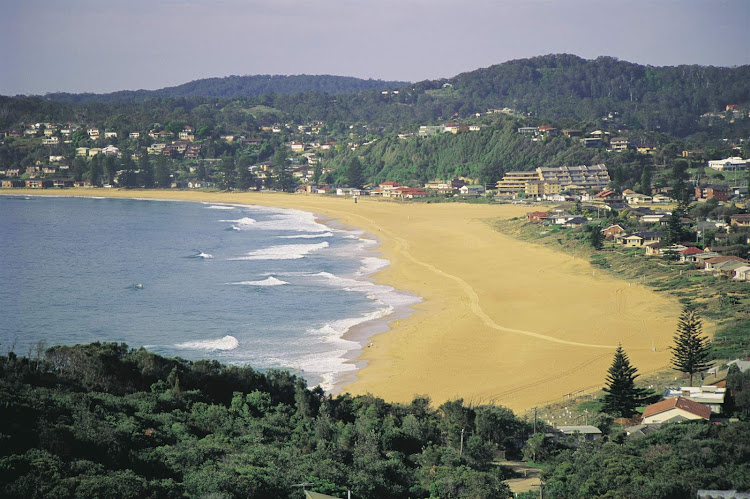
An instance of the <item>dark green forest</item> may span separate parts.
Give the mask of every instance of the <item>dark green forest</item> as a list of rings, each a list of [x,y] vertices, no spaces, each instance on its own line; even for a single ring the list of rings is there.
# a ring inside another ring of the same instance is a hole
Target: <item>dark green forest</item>
[[[496,462],[499,458],[533,457],[543,467],[544,497],[623,497],[672,498],[693,496],[698,488],[750,490],[750,422],[671,424],[652,435],[631,441],[606,415],[595,420],[606,436],[598,441],[583,443],[572,437],[555,441],[540,420],[533,435],[533,425],[500,406],[467,406],[459,399],[434,407],[427,398],[417,396],[410,404],[393,404],[372,396],[328,395],[318,388],[309,389],[302,379],[280,370],[259,372],[249,367],[226,366],[215,361],[168,358],[116,343],[58,346],[45,350],[43,344],[23,358],[11,352],[0,359],[0,496],[9,498],[44,497],[213,497],[302,498],[298,484],[306,482],[308,489],[344,498],[348,489],[357,498],[504,498],[512,496],[503,481],[514,475]],[[750,376],[731,371],[729,385],[737,395],[735,413],[747,417]]]
[[[293,484],[310,483],[308,489],[344,497],[348,487],[355,497],[451,497],[508,498],[504,469],[491,464],[499,449],[517,457],[531,427],[506,408],[491,406],[468,407],[458,400],[433,408],[428,399],[416,397],[410,405],[392,404],[371,396],[327,395],[318,388],[309,390],[302,379],[283,371],[258,372],[249,367],[229,367],[214,361],[190,361],[164,358],[142,349],[134,350],[121,343],[94,344],[82,346],[57,346],[28,357],[2,356],[0,365],[0,497],[207,497],[300,498],[303,494]]]
[[[352,93],[364,90],[378,90],[393,89],[405,86],[410,82],[396,81],[388,81],[329,75],[254,75],[239,76],[234,75],[226,77],[195,80],[181,85],[154,90],[127,90],[103,94],[85,93],[50,93],[43,96],[48,99],[76,103],[109,102],[138,102],[160,98],[203,97],[225,98],[248,97],[274,93],[279,94],[291,94],[311,92],[320,92],[333,95]]]

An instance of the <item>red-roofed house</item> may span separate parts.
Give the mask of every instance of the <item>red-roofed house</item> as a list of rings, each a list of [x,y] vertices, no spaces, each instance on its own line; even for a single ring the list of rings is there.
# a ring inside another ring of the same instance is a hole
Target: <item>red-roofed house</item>
[[[544,212],[536,211],[535,212],[531,212],[527,213],[527,217],[530,222],[537,222],[537,223],[546,221],[548,218],[548,213]]]
[[[698,248],[694,247],[689,247],[679,252],[680,256],[680,262],[695,263],[696,260],[695,255],[703,254],[704,252]]]
[[[609,240],[616,238],[620,234],[624,233],[625,229],[619,224],[615,224],[607,227],[601,230],[601,231],[605,238]]]
[[[699,419],[710,420],[711,409],[706,405],[681,397],[682,396],[664,400],[648,406],[644,409],[642,424],[681,422],[685,420],[694,420]]]

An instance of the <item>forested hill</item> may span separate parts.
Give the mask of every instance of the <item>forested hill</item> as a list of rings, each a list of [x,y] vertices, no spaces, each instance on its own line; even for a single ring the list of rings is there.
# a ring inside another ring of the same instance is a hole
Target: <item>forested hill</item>
[[[632,127],[673,132],[682,135],[689,133],[699,115],[708,112],[723,110],[727,104],[747,104],[750,100],[750,65],[729,68],[723,67],[690,65],[657,67],[640,65],[608,57],[587,60],[570,54],[556,54],[512,61],[462,74],[450,79],[424,82],[417,85],[425,95],[426,100],[452,102],[453,111],[460,114],[483,111],[488,108],[507,107],[536,116],[551,119],[569,118],[577,121],[596,120],[615,112],[612,118]]]
[[[225,98],[249,97],[267,94],[290,94],[312,92],[318,92],[330,94],[347,94],[365,90],[381,90],[398,88],[409,84],[409,82],[362,79],[351,77],[327,75],[260,75],[234,76],[199,79],[181,85],[154,90],[129,90],[103,94],[85,93],[50,93],[45,96],[51,99],[77,103],[104,102],[138,102],[156,98],[206,97]]]
[[[90,121],[107,122],[112,116],[149,116],[152,121],[161,122],[176,109],[187,111],[204,106],[203,116],[218,109],[249,110],[259,105],[275,111],[267,119],[277,123],[281,116],[294,122],[359,123],[394,131],[437,122],[465,118],[494,109],[510,108],[511,115],[538,123],[553,121],[556,125],[576,128],[617,130],[628,129],[667,133],[683,138],[706,128],[700,117],[707,113],[724,112],[727,105],[736,104],[741,109],[750,105],[750,65],[729,68],[706,66],[652,67],[622,61],[609,57],[587,60],[573,55],[559,54],[512,61],[459,75],[449,79],[430,80],[412,84],[331,76],[254,76],[205,79],[170,88],[153,91],[126,91],[103,95],[85,94],[49,94],[45,97],[0,97],[0,127],[11,127],[24,120],[74,121],[84,116]],[[199,124],[199,116],[180,116],[187,122]],[[256,118],[254,125],[264,124],[266,120]],[[392,88],[393,92],[382,93],[384,88]]]

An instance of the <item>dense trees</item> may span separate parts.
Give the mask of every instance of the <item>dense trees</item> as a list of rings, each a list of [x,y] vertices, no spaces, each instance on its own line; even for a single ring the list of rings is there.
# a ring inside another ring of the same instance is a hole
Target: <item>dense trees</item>
[[[696,309],[690,305],[686,305],[680,316],[676,333],[674,337],[675,343],[670,349],[672,353],[671,363],[674,370],[688,374],[692,386],[694,374],[701,372],[710,367],[711,363],[708,359],[709,353],[709,347],[708,338],[702,334],[702,322]]]
[[[648,498],[674,498],[695,497],[698,489],[739,490],[750,490],[750,462],[747,458],[750,452],[750,423],[744,422],[725,425],[700,423],[668,424],[655,434],[622,442],[602,440],[573,449],[556,453],[547,462],[548,470],[543,476],[545,497],[587,498],[592,497],[625,498],[637,497]]]
[[[286,372],[272,370],[262,374],[250,368],[225,366],[215,361],[190,361],[164,358],[142,349],[132,350],[123,344],[98,344],[54,347],[34,358],[0,356],[0,439],[0,494],[4,497],[54,496],[59,497],[171,497],[198,496],[299,498],[295,483],[310,482],[315,491],[341,496],[350,488],[354,497],[463,497],[502,498],[510,496],[502,468],[490,465],[499,449],[515,457],[528,434],[529,426],[503,407],[466,407],[460,399],[432,409],[427,398],[416,398],[410,405],[392,404],[371,396],[327,395],[317,388],[310,391],[302,380]]]

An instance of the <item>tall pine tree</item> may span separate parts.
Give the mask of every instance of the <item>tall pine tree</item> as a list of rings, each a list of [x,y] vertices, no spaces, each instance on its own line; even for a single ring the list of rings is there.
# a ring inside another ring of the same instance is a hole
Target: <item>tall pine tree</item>
[[[671,362],[674,370],[689,374],[691,387],[693,383],[693,375],[707,369],[712,363],[708,361],[709,347],[708,338],[702,335],[702,322],[695,308],[691,305],[685,305],[678,321],[677,331],[674,337],[675,345],[671,348],[673,356]]]
[[[604,403],[602,411],[617,417],[629,418],[636,412],[636,408],[644,402],[648,395],[647,390],[635,386],[635,382],[637,369],[631,366],[628,358],[621,345],[617,346],[614,358],[606,379],[608,385],[602,389],[606,392],[602,399]]]

